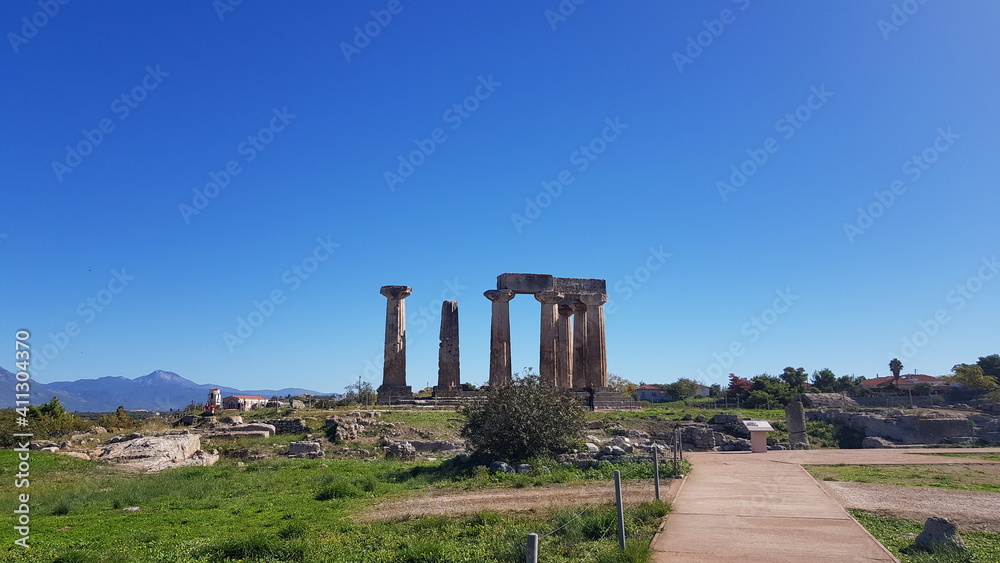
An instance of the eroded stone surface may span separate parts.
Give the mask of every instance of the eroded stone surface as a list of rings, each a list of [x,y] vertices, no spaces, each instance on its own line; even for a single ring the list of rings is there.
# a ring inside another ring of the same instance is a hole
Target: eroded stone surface
[[[211,465],[220,459],[217,452],[207,453],[200,449],[200,437],[196,434],[186,433],[171,435],[140,437],[119,441],[113,441],[99,448],[96,458],[100,460],[114,462],[135,470],[153,472],[175,467],[197,465]]]

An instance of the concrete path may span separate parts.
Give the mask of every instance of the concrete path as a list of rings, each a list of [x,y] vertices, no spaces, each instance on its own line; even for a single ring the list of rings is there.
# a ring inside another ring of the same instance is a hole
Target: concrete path
[[[924,455],[928,453],[998,453],[1000,449],[936,449],[917,449],[772,451],[765,454],[709,452],[685,454],[694,467],[673,502],[673,511],[665,520],[663,528],[653,541],[654,563],[700,562],[820,562],[899,561],[861,526],[802,468],[801,464],[914,464],[989,463],[983,460]]]

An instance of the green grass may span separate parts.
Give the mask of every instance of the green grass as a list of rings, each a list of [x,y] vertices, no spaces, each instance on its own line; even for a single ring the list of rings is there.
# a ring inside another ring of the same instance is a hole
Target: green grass
[[[816,479],[828,481],[840,481],[910,486],[920,486],[986,492],[1000,492],[1000,464],[956,464],[954,465],[831,465],[827,466],[811,465],[804,466]]]
[[[1000,561],[1000,533],[976,531],[959,531],[968,549],[965,554],[943,551],[933,553],[923,552],[913,548],[913,535],[920,533],[923,528],[922,523],[904,519],[890,517],[860,510],[850,510],[851,515],[889,550],[904,563],[941,563],[962,562],[975,563]]]
[[[125,473],[93,462],[51,454],[31,452],[31,551],[13,545],[14,533],[10,525],[1,531],[0,561],[166,562],[170,561],[215,562],[241,561],[366,562],[402,561],[495,562],[520,560],[519,545],[530,531],[546,536],[542,543],[546,561],[647,561],[649,540],[668,506],[654,503],[629,510],[629,549],[618,553],[614,537],[607,537],[608,507],[587,509],[579,521],[583,528],[563,527],[567,514],[495,514],[486,512],[464,518],[424,517],[392,522],[360,524],[352,522],[352,515],[377,499],[429,488],[452,489],[537,486],[552,483],[610,479],[613,468],[609,463],[587,471],[562,466],[550,460],[534,460],[536,464],[549,464],[550,472],[536,471],[523,475],[490,474],[447,463],[409,463],[386,461],[279,459],[256,461],[237,468],[234,460],[224,460],[211,467],[179,468],[154,474]],[[0,480],[12,482],[16,466],[14,451],[0,451]],[[651,477],[651,463],[617,466],[627,479]],[[0,509],[11,514],[14,494],[0,496]],[[139,512],[123,512],[129,505],[142,507]]]
[[[926,453],[922,453],[919,455],[930,455],[959,458],[970,458],[994,461],[1000,461],[1000,454],[996,453],[989,453],[985,452],[981,453],[939,453],[930,452]]]

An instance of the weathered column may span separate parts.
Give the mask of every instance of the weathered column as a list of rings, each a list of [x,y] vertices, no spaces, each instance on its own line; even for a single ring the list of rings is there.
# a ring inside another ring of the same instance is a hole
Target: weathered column
[[[483,293],[492,303],[491,343],[490,358],[489,385],[503,385],[511,382],[512,378],[511,366],[512,362],[511,358],[509,308],[509,303],[515,294],[510,290],[488,290]]]
[[[557,304],[564,298],[564,294],[554,291],[543,291],[533,295],[541,304],[540,355],[539,372],[541,380],[555,386],[557,385],[557,378],[558,361],[556,352],[557,346],[557,327],[556,322],[558,317]]]
[[[587,362],[587,306],[581,301],[577,300],[572,305],[574,309],[573,326],[573,343],[574,347],[573,360],[573,374],[572,386],[579,388],[587,387],[587,379],[588,375]]]
[[[383,368],[383,382],[377,391],[379,404],[387,404],[393,400],[412,397],[412,389],[406,385],[406,348],[405,325],[405,306],[404,299],[412,293],[412,288],[408,286],[383,286],[380,290],[381,294],[387,298],[384,359]]]
[[[444,301],[442,305],[440,332],[438,383],[433,392],[435,397],[442,396],[457,396],[461,394],[459,345],[458,301]]]
[[[572,388],[574,364],[573,349],[573,336],[571,320],[573,313],[573,307],[564,300],[558,307],[557,361],[557,385],[561,387]]]
[[[804,410],[801,400],[801,396],[796,396],[786,407],[786,424],[789,435],[790,448],[794,450],[805,449],[810,449],[808,438],[806,421]]]
[[[605,336],[605,321],[603,305],[608,299],[607,294],[583,294],[580,299],[587,305],[587,374],[588,387],[607,387],[606,345]]]

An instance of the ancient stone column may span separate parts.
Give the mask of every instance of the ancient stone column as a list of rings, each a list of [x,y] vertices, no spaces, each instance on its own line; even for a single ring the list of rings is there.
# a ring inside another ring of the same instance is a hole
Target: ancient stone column
[[[605,321],[603,305],[608,299],[607,294],[583,294],[580,299],[587,307],[587,386],[594,388],[607,386],[606,346],[605,335]]]
[[[573,357],[573,379],[571,383],[573,387],[582,388],[587,387],[587,333],[586,329],[587,323],[587,307],[583,302],[576,300],[572,305],[574,309],[573,326],[573,344],[574,348]]]
[[[786,407],[786,423],[789,434],[789,440],[791,449],[797,450],[802,449],[809,449],[809,444],[804,410],[800,396],[796,396]]]
[[[438,383],[434,390],[434,396],[456,396],[460,394],[459,327],[458,320],[458,301],[444,301],[442,307],[440,333]]]
[[[572,387],[574,365],[573,348],[573,329],[571,321],[574,310],[572,306],[565,301],[558,306],[557,337],[557,374],[556,381],[558,386],[568,388]]]
[[[509,303],[515,294],[510,290],[489,290],[483,293],[492,303],[492,314],[489,385],[503,385],[511,382],[512,378],[511,366],[512,362],[511,358],[509,308]]]
[[[540,353],[539,372],[541,380],[555,386],[557,385],[557,376],[558,362],[556,350],[558,333],[556,323],[558,316],[557,308],[560,301],[564,298],[564,294],[554,291],[543,291],[533,295],[541,304]]]
[[[393,400],[412,397],[412,392],[410,387],[406,385],[406,348],[405,325],[405,306],[404,299],[412,293],[412,288],[408,286],[382,286],[379,292],[387,298],[384,358],[383,373],[383,381],[378,390],[378,403],[387,404]]]

